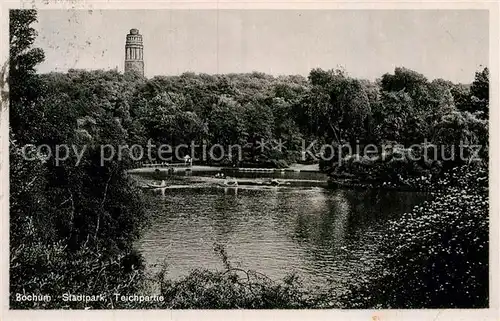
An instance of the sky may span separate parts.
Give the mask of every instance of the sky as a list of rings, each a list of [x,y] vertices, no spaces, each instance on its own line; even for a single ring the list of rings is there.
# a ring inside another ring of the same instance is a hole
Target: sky
[[[116,69],[123,71],[125,38],[130,29],[137,28],[143,36],[144,46],[145,76],[150,77],[157,75],[175,75],[187,72],[215,74],[220,73],[239,73],[256,71],[276,75],[300,74],[306,76],[312,68],[332,69],[342,67],[353,77],[373,80],[399,66],[409,68],[421,73],[430,79],[441,78],[457,82],[470,83],[481,66],[488,66],[488,11],[478,10],[218,10],[39,10],[37,24],[38,36],[35,45],[45,50],[46,60],[38,68],[38,72],[65,71],[72,68],[81,69]]]

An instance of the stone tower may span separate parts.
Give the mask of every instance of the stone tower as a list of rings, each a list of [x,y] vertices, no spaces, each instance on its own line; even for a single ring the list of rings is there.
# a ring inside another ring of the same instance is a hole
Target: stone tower
[[[125,73],[136,73],[144,77],[143,45],[143,41],[141,33],[140,35],[138,29],[131,29],[129,33],[126,37],[125,52],[125,65],[124,69]]]

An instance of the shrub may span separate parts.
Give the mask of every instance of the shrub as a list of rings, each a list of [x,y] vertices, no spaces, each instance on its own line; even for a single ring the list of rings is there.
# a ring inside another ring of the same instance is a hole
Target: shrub
[[[440,181],[444,189],[434,200],[415,207],[411,212],[389,224],[388,232],[383,236],[380,246],[380,250],[383,258],[378,265],[374,267],[367,281],[353,286],[349,294],[343,297],[342,301],[345,306],[357,308],[484,308],[488,306],[488,201],[487,170],[462,168],[453,170],[448,176]]]
[[[112,300],[114,293],[137,293],[142,286],[143,272],[142,262],[138,254],[133,251],[112,257],[106,257],[94,249],[86,247],[76,252],[69,252],[63,242],[49,244],[41,242],[31,242],[26,246],[15,247],[11,251],[11,257],[10,276],[12,281],[10,287],[10,308],[15,309],[36,308],[55,309],[118,308],[133,308],[121,303],[117,306]],[[61,296],[66,293],[74,294],[97,295],[101,294],[107,297],[106,301],[81,302],[81,301],[67,302],[61,301]],[[48,302],[26,301],[17,301],[14,296],[18,293],[27,293],[35,295],[50,295],[52,299]]]
[[[165,279],[165,269],[159,273],[161,288],[161,294],[166,298],[162,308],[191,309],[293,309],[327,307],[330,301],[328,293],[305,287],[297,276],[292,273],[279,282],[272,280],[263,274],[238,268],[232,267],[223,248],[217,244],[215,250],[220,254],[225,266],[225,271],[194,270],[188,275],[176,281]]]

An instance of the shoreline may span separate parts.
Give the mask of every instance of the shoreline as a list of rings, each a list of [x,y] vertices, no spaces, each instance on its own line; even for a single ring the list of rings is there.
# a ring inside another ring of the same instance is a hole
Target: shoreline
[[[329,188],[341,188],[364,189],[372,189],[391,190],[405,192],[415,192],[434,193],[438,191],[429,187],[431,186],[419,185],[414,186],[392,183],[394,182],[380,181],[363,181],[355,179],[337,178],[329,176],[327,181]]]
[[[195,172],[218,172],[227,171],[250,172],[260,172],[264,173],[279,172],[314,172],[321,173],[318,164],[305,165],[299,164],[293,164],[286,168],[243,168],[215,166],[203,165],[194,165],[190,167],[141,167],[128,170],[126,171],[131,174],[138,173],[147,173],[145,174],[160,172],[168,172],[168,170],[173,170],[173,172],[184,172],[188,171]]]
[[[382,181],[364,181],[354,178],[344,178],[328,176],[328,174],[324,173],[328,178],[324,180],[310,180],[280,179],[283,181],[293,183],[289,185],[296,186],[298,181],[303,181],[306,185],[313,182],[324,188],[331,189],[341,188],[344,189],[374,189],[407,192],[437,192],[426,186],[412,186]],[[300,171],[296,166],[295,168],[277,169],[241,168],[230,168],[214,166],[200,166],[196,165],[189,168],[174,168],[174,173],[185,172],[199,172],[214,173],[236,171],[246,173],[257,173],[267,174],[279,172],[312,172],[323,173],[310,167]],[[168,172],[169,168],[165,167],[161,168],[143,167],[126,171],[130,174],[163,174]],[[267,185],[261,183],[243,178],[239,178],[238,183],[242,185]],[[213,178],[202,179],[202,175],[197,178],[200,182],[210,181]]]

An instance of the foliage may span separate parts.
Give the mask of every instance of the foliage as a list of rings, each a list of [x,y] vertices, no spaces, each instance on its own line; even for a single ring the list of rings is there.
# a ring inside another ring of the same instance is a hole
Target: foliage
[[[27,127],[36,125],[27,125],[32,122],[36,123],[36,119],[42,116],[33,106],[34,102],[41,91],[38,85],[38,77],[35,73],[35,66],[44,60],[44,52],[39,48],[30,48],[35,40],[37,33],[31,26],[37,19],[36,10],[21,10],[15,9],[9,11],[9,38],[10,42],[9,63],[9,72],[10,116],[10,123],[12,128],[16,134],[22,132]],[[36,130],[41,128],[33,128]]]
[[[439,181],[444,190],[431,201],[415,207],[411,212],[390,223],[386,233],[382,237],[379,247],[383,258],[371,271],[371,275],[366,281],[352,287],[351,292],[343,297],[343,303],[352,308],[484,308],[488,306],[488,203],[489,205],[487,169],[472,169],[463,167],[452,171]]]
[[[161,282],[161,293],[166,299],[163,308],[186,309],[285,309],[318,308],[325,307],[329,305],[328,293],[305,287],[297,276],[293,274],[289,275],[280,281],[274,281],[260,273],[233,267],[229,261],[223,247],[216,245],[215,250],[220,254],[225,266],[225,271],[195,270],[179,280],[173,281],[165,278],[165,269],[159,274]]]
[[[478,74],[470,89],[439,79],[430,82],[420,74],[404,68],[396,68],[394,75],[386,74],[376,83],[352,78],[343,70],[312,70],[308,79],[297,77],[275,77],[258,73],[246,74],[212,75],[187,73],[180,76],[156,77],[149,80],[122,75],[113,71],[71,71],[66,74],[54,73],[39,76],[47,105],[58,106],[64,103],[67,109],[58,111],[67,117],[65,123],[85,119],[102,124],[113,124],[110,134],[123,132],[123,139],[129,144],[145,144],[150,139],[153,145],[166,144],[173,146],[196,144],[210,146],[220,144],[227,148],[236,145],[242,146],[242,162],[246,164],[272,164],[282,161],[289,163],[305,161],[301,154],[303,142],[331,143],[335,146],[346,144],[381,144],[388,140],[407,146],[422,143],[425,139],[430,143],[450,143],[448,130],[463,130],[463,135],[451,135],[456,138],[466,136],[482,143],[486,141],[486,121],[484,115],[489,101],[484,97],[488,74],[486,70]],[[465,118],[472,125],[461,129],[463,122],[449,123],[453,117]],[[260,149],[261,143],[277,143],[282,141],[281,148]],[[46,123],[47,138],[58,134]],[[203,148],[195,147],[195,155],[200,156]],[[238,165],[233,156],[224,161]],[[85,135],[88,130],[85,126],[80,134]],[[184,149],[179,156],[192,152]],[[200,159],[200,163],[212,161]]]
[[[343,70],[329,71],[325,71],[318,69],[313,69],[309,77],[312,87],[311,91],[305,97],[304,102],[305,114],[309,123],[309,130],[312,134],[325,136],[327,141],[333,141],[338,144],[346,142],[354,143],[358,140],[364,140],[366,133],[365,122],[371,110],[369,97],[361,81],[348,77]]]
[[[489,100],[489,69],[485,67],[482,71],[476,72],[474,81],[471,86],[470,90],[471,92],[471,97],[472,105],[470,111],[474,113],[476,112],[484,118],[488,118]]]
[[[11,298],[11,308],[18,309],[26,308],[63,309],[69,308],[74,309],[101,308],[101,309],[134,307],[120,302],[113,302],[115,293],[140,293],[143,276],[142,262],[137,253],[132,251],[115,256],[104,255],[97,249],[85,247],[77,251],[69,251],[63,241],[55,243],[45,243],[35,236],[32,231],[28,231],[24,243],[20,246],[12,249],[10,270],[11,278],[15,283],[11,286],[11,294],[24,293],[35,295],[50,295],[52,299],[48,302],[42,301],[15,301]],[[102,301],[72,301],[62,302],[62,294],[103,295],[106,299]]]
[[[125,96],[129,91],[119,85],[129,86],[127,82],[117,83],[114,79],[123,77],[115,73],[87,73],[71,72],[66,75],[50,74],[44,77],[35,74],[34,68],[43,56],[37,49],[31,49],[35,34],[29,25],[36,20],[36,12],[29,10],[12,10],[11,15],[10,108],[11,121],[10,144],[10,258],[11,262],[10,279],[10,293],[49,293],[58,294],[85,289],[107,293],[134,288],[141,272],[140,258],[132,251],[132,245],[147,222],[146,212],[137,187],[127,178],[125,171],[131,163],[126,159],[120,162],[115,161],[101,166],[98,145],[107,143],[122,144],[128,138],[126,128],[130,122]],[[81,163],[77,166],[74,154],[61,164],[55,163],[55,159],[26,148],[25,144],[47,144],[53,153],[59,144],[82,149],[84,145],[88,147]],[[11,308],[39,307],[39,302],[17,302],[11,295]],[[80,303],[70,307],[82,307]]]

